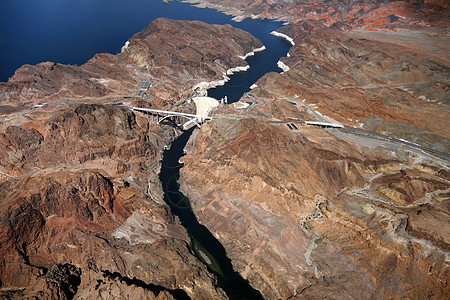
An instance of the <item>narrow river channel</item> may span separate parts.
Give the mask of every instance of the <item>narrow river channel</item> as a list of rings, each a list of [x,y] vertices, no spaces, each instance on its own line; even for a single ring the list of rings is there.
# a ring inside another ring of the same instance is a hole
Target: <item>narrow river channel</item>
[[[219,285],[226,293],[230,299],[263,299],[259,292],[251,287],[248,282],[241,277],[240,274],[234,271],[230,260],[226,255],[226,251],[220,243],[211,233],[207,228],[199,223],[191,208],[189,201],[179,190],[179,171],[182,166],[179,162],[180,157],[184,155],[184,148],[192,133],[192,129],[180,135],[172,144],[170,149],[164,151],[161,171],[159,176],[164,190],[164,198],[166,202],[171,208],[173,213],[178,216],[182,224],[187,230],[191,241],[190,246],[197,258],[207,265],[209,270],[217,276]]]
[[[5,30],[0,36],[0,81],[6,81],[16,69],[24,64],[34,64],[44,61],[51,61],[74,64],[83,64],[96,53],[102,52],[117,53],[125,42],[135,33],[141,30],[157,17],[166,17],[175,19],[199,20],[214,24],[229,24],[247,31],[260,39],[267,49],[247,58],[250,70],[230,76],[230,81],[224,85],[208,91],[209,95],[217,99],[227,96],[230,103],[238,101],[260,77],[269,72],[280,72],[276,62],[287,53],[291,45],[286,41],[269,34],[283,25],[279,22],[247,19],[238,23],[232,21],[232,17],[211,9],[199,8],[177,1],[172,1],[166,4],[159,0],[107,0],[87,1],[71,0],[63,1],[55,0],[15,1],[0,1],[0,7],[5,16],[0,19],[0,27]],[[213,273],[217,275],[219,285],[227,294],[230,299],[262,299],[261,294],[250,286],[248,282],[233,270],[231,262],[222,246],[207,229],[198,222],[190,207],[189,200],[180,193],[178,184],[180,164],[179,160],[192,131],[186,131],[173,142],[170,149],[164,152],[160,177],[165,193],[165,200],[170,206],[174,214],[180,218],[182,224],[188,231],[191,241],[191,248],[195,255],[204,262]]]
[[[160,178],[164,191],[164,199],[171,208],[174,214],[180,218],[181,223],[186,229],[189,235],[191,251],[217,276],[219,285],[226,293],[230,299],[263,299],[261,293],[250,286],[249,282],[241,277],[239,273],[235,272],[230,260],[226,255],[225,249],[206,227],[200,224],[193,212],[188,198],[179,191],[179,171],[182,166],[179,162],[180,157],[184,155],[184,148],[195,128],[185,132],[172,143],[169,150],[164,151]],[[233,74],[225,85],[208,90],[208,96],[220,99],[227,96],[229,104],[239,100],[245,92],[250,91],[250,86],[265,74],[269,72],[279,72],[280,70],[277,65],[278,60],[287,54],[291,45],[286,41],[269,33],[281,27],[281,23],[264,20],[245,20],[244,22],[231,24],[248,31],[261,40],[266,47],[264,51],[249,57],[246,60],[250,67],[249,71]]]

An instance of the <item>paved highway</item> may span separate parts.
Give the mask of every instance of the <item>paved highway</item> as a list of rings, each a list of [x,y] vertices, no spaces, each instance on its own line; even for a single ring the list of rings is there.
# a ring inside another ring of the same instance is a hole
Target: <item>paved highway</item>
[[[130,109],[133,110],[147,112],[161,115],[166,116],[170,115],[171,116],[181,116],[189,118],[197,118],[201,120],[209,120],[213,119],[212,117],[200,115],[191,114],[171,111],[159,110],[142,108],[126,106]]]
[[[2,176],[6,177],[10,179],[18,179],[33,175],[37,173],[46,172],[58,169],[77,169],[83,167],[84,165],[69,166],[67,165],[57,165],[59,166],[55,166],[44,169],[40,169],[34,170],[25,174],[24,174],[17,176],[13,176],[0,172],[0,176]]]
[[[315,115],[319,122],[307,121],[272,121],[267,123],[276,124],[296,124],[294,123],[316,126],[324,128],[334,128],[342,131],[348,133],[357,134],[361,134],[366,135],[391,142],[398,143],[411,148],[433,154],[450,161],[450,154],[442,152],[432,149],[421,146],[402,139],[395,138],[388,136],[375,132],[362,129],[350,126],[326,122],[326,120],[323,116],[319,114],[307,104],[305,102],[298,99],[284,98],[276,98],[274,99],[283,100],[289,102],[297,106],[301,104],[307,108],[311,112]]]
[[[373,136],[390,141],[391,142],[399,143],[409,147],[430,153],[441,157],[447,160],[450,160],[450,154],[442,152],[432,149],[421,146],[402,139],[399,139],[388,136],[375,132],[362,129],[354,127],[344,125],[342,129],[340,130],[346,131],[352,133],[360,133],[369,135]]]
[[[402,139],[395,138],[371,131],[349,126],[327,122],[324,117],[320,115],[306,103],[298,99],[276,98],[276,99],[289,102],[297,106],[300,104],[304,106],[321,121],[268,121],[269,124],[301,124],[326,128],[333,128],[341,131],[345,133],[354,134],[365,135],[370,137],[400,144],[404,146],[432,154],[450,161],[450,154],[421,146]],[[122,106],[128,108],[128,109],[166,116],[181,116],[190,119],[197,119],[202,121],[214,119],[213,117],[179,112],[141,108],[128,106]],[[4,111],[22,109],[30,109],[28,110],[11,116],[0,118],[1,122],[19,115],[25,114],[37,108],[45,107],[47,103],[37,105],[6,108],[1,108],[0,111]],[[258,104],[250,106],[254,108],[254,107],[266,104],[265,99],[260,102],[256,101],[257,96],[251,93],[246,93],[247,97]],[[78,103],[64,103],[67,105],[80,105],[79,101]],[[34,172],[46,171],[44,170],[37,170],[23,176],[27,176]],[[6,174],[0,173],[2,175],[11,178],[17,178],[15,177],[11,177]],[[290,125],[291,130],[297,130]]]
[[[387,141],[404,145],[404,146],[436,155],[446,160],[450,160],[450,154],[442,152],[432,149],[421,146],[402,139],[395,138],[371,131],[358,128],[345,125],[336,124],[323,122],[299,121],[269,121],[266,123],[273,124],[303,124],[308,125],[325,128],[332,128],[346,133],[355,134],[365,135],[374,138],[381,139]]]
[[[6,108],[1,108],[0,111],[8,111],[22,109],[29,109],[25,111],[4,117],[0,117],[0,121],[5,121],[12,118],[22,115],[26,114],[34,110],[34,109],[43,107],[47,105],[47,103],[42,103],[44,104],[40,104],[31,106],[10,107]]]

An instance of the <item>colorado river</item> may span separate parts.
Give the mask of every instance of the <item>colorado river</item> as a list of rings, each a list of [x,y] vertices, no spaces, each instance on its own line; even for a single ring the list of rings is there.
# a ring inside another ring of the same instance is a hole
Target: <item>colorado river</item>
[[[173,142],[170,149],[165,151],[163,157],[160,178],[164,191],[164,198],[166,202],[171,208],[173,213],[178,216],[182,224],[187,230],[191,240],[191,249],[194,253],[218,278],[219,285],[227,294],[230,299],[262,299],[261,294],[250,286],[248,282],[241,277],[238,273],[234,271],[230,260],[226,255],[226,251],[217,239],[213,236],[209,230],[198,222],[190,206],[189,201],[179,190],[179,186],[178,182],[180,165],[179,160],[184,152],[184,148],[191,135],[192,130],[183,133]]]

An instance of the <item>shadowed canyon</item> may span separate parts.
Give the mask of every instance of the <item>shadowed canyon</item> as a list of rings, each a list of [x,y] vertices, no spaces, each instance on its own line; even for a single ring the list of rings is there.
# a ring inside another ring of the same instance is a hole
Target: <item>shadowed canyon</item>
[[[249,32],[231,26],[158,17],[141,31],[131,36],[118,54],[100,53],[81,65],[46,62],[20,67],[8,81],[0,84],[0,299],[256,299],[448,299],[450,274],[450,156],[448,4],[444,1],[221,1],[209,0],[185,2],[222,11],[238,21],[246,18],[276,20],[287,22],[271,34],[292,44],[287,54],[278,60],[279,72],[268,72],[254,82],[236,103],[206,97],[209,89],[220,85],[233,90],[227,83],[236,72],[253,72],[249,58],[270,47]]]

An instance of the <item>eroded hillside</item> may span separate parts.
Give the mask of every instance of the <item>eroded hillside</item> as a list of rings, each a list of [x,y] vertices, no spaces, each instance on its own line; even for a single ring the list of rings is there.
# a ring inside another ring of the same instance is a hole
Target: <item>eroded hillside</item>
[[[404,150],[394,144],[381,146],[365,146],[364,138],[339,137],[335,132],[298,124],[298,130],[291,130],[284,124],[274,125],[252,118],[238,121],[232,120],[213,121],[204,126],[192,143],[188,155],[182,159],[186,165],[182,170],[182,190],[190,198],[194,210],[198,217],[221,241],[229,253],[237,270],[268,299],[317,298],[361,299],[368,298],[407,298],[419,299],[429,297],[448,298],[448,271],[449,231],[448,207],[450,198],[448,165],[435,164],[433,157]]]
[[[199,82],[221,80],[228,69],[247,64],[241,57],[263,44],[248,33],[230,26],[209,25],[205,23],[158,19],[132,38],[122,52],[116,55],[99,54],[82,66],[63,65],[49,62],[20,68],[8,82],[0,85],[1,104],[0,133],[0,278],[0,298],[88,299],[111,298],[155,299],[226,298],[225,293],[217,285],[216,277],[191,252],[187,233],[163,199],[163,191],[158,177],[162,150],[181,132],[170,126],[158,125],[143,114],[129,109],[129,105],[164,109],[183,102],[185,111],[195,112],[195,106],[180,100],[195,93],[191,87]]]

